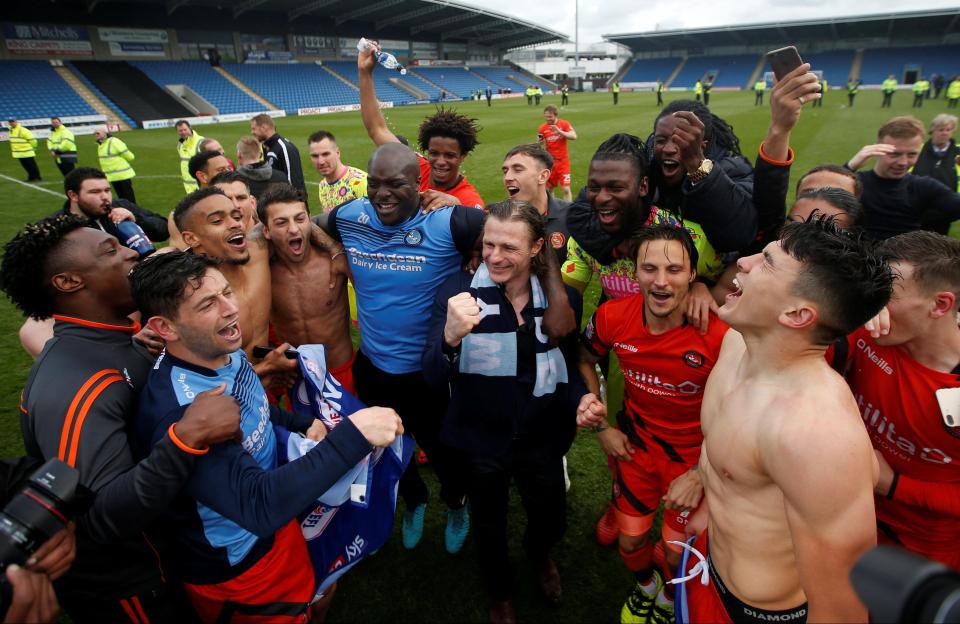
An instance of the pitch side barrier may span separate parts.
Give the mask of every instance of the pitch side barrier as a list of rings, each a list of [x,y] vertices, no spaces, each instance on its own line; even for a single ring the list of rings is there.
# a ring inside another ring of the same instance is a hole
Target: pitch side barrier
[[[349,105],[342,105],[311,107],[301,108],[296,111],[298,116],[318,115],[334,113],[360,111],[360,104],[351,104]],[[378,102],[381,109],[412,105],[447,102],[470,101],[470,98],[465,98],[454,96],[449,96],[441,100],[438,98],[427,100],[419,100],[401,103],[387,102]],[[492,99],[501,99],[523,97],[523,93],[511,93],[507,94],[492,94]]]
[[[76,135],[91,135],[96,127],[106,125],[110,132],[119,132],[119,125],[115,123],[108,123],[105,115],[87,115],[85,116],[64,116],[60,117],[61,122],[72,132]],[[51,118],[41,118],[17,120],[19,124],[30,130],[36,139],[47,139],[51,133]],[[0,142],[9,141],[9,123],[5,120],[0,123]]]
[[[266,110],[241,113],[211,115],[191,117],[182,117],[167,119],[145,120],[141,122],[141,126],[145,129],[152,129],[173,127],[176,123],[182,119],[187,121],[193,126],[242,121],[249,121],[253,116],[264,113],[274,118],[287,116],[285,110]]]

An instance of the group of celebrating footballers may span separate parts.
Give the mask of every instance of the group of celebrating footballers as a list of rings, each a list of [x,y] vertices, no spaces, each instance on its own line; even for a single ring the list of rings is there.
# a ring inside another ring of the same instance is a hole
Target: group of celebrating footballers
[[[621,622],[867,622],[868,616],[849,579],[852,565],[876,543],[891,543],[960,571],[960,428],[948,418],[960,405],[960,241],[944,235],[960,214],[960,195],[940,182],[909,173],[921,152],[924,128],[912,117],[893,118],[848,164],[823,164],[800,176],[793,205],[786,206],[793,153],[789,140],[805,104],[820,99],[820,82],[806,63],[786,76],[770,92],[771,122],[753,165],[743,154],[733,128],[699,101],[675,100],[659,112],[648,139],[621,132],[604,140],[591,158],[584,188],[574,198],[567,142],[584,138],[549,105],[537,139],[508,150],[501,168],[506,199],[488,206],[460,169],[479,141],[476,121],[443,107],[421,124],[415,152],[387,126],[375,96],[373,48],[358,56],[362,124],[376,147],[365,171],[344,164],[332,133],[317,131],[308,140],[311,161],[322,176],[319,213],[311,217],[301,174],[241,142],[236,170],[221,151],[198,150],[184,159],[186,195],[169,215],[170,246],[142,257],[118,242],[117,223],[134,220],[161,241],[164,218],[127,202],[115,206],[103,172],[82,166],[67,174],[64,210],[19,232],[5,247],[0,286],[28,318],[20,337],[36,360],[22,395],[21,424],[28,455],[69,462],[98,497],[76,528],[76,560],[55,584],[57,599],[76,622],[322,622],[335,587],[316,597],[317,580],[297,516],[372,450],[411,434],[437,473],[446,510],[445,547],[456,554],[472,531],[493,622],[516,622],[506,529],[510,483],[515,482],[528,520],[522,542],[545,599],[562,600],[561,574],[549,554],[566,532],[566,455],[579,428],[593,429],[611,472],[611,497],[595,529],[600,544],[614,545],[636,581],[620,610]],[[331,375],[366,405],[333,428],[280,407],[301,375],[291,348],[321,343]],[[430,493],[413,460],[399,478],[403,546],[412,550],[421,539]],[[298,460],[278,465],[276,425],[318,442]],[[625,381],[622,408],[601,400],[612,353]],[[251,122],[255,137],[278,154],[291,151],[268,118]],[[602,295],[593,316],[582,320],[583,294],[596,275]],[[182,145],[200,143],[189,124],[177,126]],[[360,326],[359,350],[351,342],[351,316]],[[872,171],[856,171],[874,157]]]

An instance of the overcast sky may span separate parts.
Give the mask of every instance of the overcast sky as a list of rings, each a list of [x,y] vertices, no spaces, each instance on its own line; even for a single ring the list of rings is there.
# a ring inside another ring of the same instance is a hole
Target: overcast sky
[[[851,0],[686,0],[649,0],[643,3],[632,0],[580,0],[580,43],[585,44],[600,42],[603,34],[609,34],[696,27],[724,26],[751,23],[857,15],[955,7],[958,0],[873,0],[869,3]],[[553,0],[549,2],[506,0],[457,0],[465,4],[486,8],[536,23],[574,37],[574,0]]]

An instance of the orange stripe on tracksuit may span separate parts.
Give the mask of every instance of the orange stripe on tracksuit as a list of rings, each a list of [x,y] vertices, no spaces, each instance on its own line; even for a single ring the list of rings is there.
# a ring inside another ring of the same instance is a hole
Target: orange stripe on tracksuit
[[[127,615],[134,624],[142,624],[135,613],[133,608],[128,599],[121,599],[119,602]]]
[[[107,386],[117,381],[122,381],[123,377],[118,369],[104,369],[91,376],[76,393],[68,408],[63,425],[58,453],[58,458],[72,466],[76,456],[76,447],[71,450],[72,459],[68,462],[68,443],[72,446],[77,446],[79,441],[80,426],[94,400],[103,390]],[[108,377],[94,391],[92,399],[85,402],[80,414],[79,419],[75,422],[78,406],[90,388],[104,377]],[[71,430],[73,430],[72,443],[71,442]]]

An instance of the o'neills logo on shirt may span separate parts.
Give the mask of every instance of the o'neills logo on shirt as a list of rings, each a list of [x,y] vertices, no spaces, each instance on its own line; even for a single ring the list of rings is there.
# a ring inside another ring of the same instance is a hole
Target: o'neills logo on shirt
[[[893,375],[893,369],[885,359],[879,356],[876,351],[861,338],[856,341],[857,348],[864,352],[868,359],[881,369],[885,373],[889,375]]]

